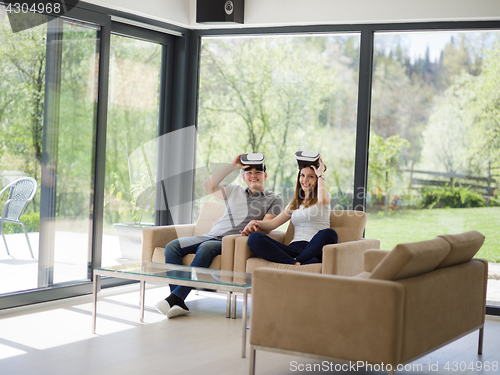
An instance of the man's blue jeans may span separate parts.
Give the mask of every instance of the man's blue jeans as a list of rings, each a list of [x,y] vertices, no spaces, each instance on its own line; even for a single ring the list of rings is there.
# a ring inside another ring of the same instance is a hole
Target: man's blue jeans
[[[174,240],[167,244],[165,248],[165,263],[181,265],[183,264],[183,257],[189,254],[196,254],[191,264],[192,267],[203,267],[208,268],[216,256],[221,254],[222,241],[206,236],[194,236],[196,237],[183,238]],[[183,300],[184,300],[193,288],[184,286],[170,285],[171,292]]]

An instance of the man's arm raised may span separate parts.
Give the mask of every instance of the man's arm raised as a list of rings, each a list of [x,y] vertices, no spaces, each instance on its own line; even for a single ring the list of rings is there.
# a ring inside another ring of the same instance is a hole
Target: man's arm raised
[[[205,191],[209,194],[218,199],[224,200],[225,196],[225,192],[224,187],[220,185],[223,179],[227,176],[232,172],[236,170],[244,168],[244,166],[241,162],[240,158],[241,154],[237,155],[231,163],[227,165],[223,168],[215,172],[204,181],[202,185]]]

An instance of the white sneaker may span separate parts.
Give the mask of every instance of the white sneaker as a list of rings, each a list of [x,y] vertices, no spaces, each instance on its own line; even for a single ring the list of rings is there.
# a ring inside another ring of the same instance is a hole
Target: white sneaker
[[[166,315],[167,315],[167,318],[173,318],[178,316],[187,315],[191,313],[191,311],[183,309],[183,308],[177,305],[175,305],[169,309]]]
[[[167,315],[169,311],[171,308],[169,304],[166,300],[161,300],[155,304],[155,307],[158,311],[159,312],[164,315]]]

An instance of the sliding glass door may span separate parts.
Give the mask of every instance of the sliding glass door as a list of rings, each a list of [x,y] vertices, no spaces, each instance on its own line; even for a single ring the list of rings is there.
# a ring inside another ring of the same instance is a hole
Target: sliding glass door
[[[97,80],[99,61],[99,26],[91,23],[59,18],[36,27],[15,33],[10,30],[6,17],[0,27],[2,44],[0,45],[1,105],[0,118],[2,150],[0,154],[0,176],[3,187],[16,180],[31,176],[36,181],[37,188],[33,198],[27,205],[20,218],[28,233],[26,239],[21,225],[14,222],[4,224],[5,241],[0,252],[0,294],[9,293],[52,286],[80,280],[87,280],[90,249],[90,215],[95,147]],[[0,197],[0,204],[5,205],[9,195],[7,191]]]

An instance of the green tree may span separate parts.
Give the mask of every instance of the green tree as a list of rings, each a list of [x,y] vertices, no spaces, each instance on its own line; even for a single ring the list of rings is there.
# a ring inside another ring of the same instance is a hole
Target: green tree
[[[472,97],[467,108],[467,112],[471,118],[471,130],[470,134],[471,142],[471,147],[469,151],[470,162],[485,169],[487,162],[500,162],[500,52],[500,42],[498,42],[493,49],[487,53],[483,68],[482,74],[471,81],[470,89],[472,93]]]
[[[0,24],[0,86],[2,95],[0,97],[0,126],[2,133],[2,153],[0,170],[21,170],[36,179],[39,177],[42,152],[42,138],[45,74],[46,34],[46,24],[17,33],[12,33],[6,21]],[[37,206],[33,199],[33,208]]]
[[[298,150],[316,150],[321,152],[323,159],[328,166],[329,184],[333,198],[332,203],[348,207],[352,202],[352,194],[357,110],[357,97],[359,66],[359,35],[328,35],[301,37],[239,38],[203,38],[200,72],[200,93],[199,97],[197,166],[209,165],[214,162],[229,162],[237,153],[257,150],[266,154],[266,160],[269,170],[267,186],[281,194],[286,201],[291,198],[296,183],[297,167],[293,153]],[[206,175],[200,172],[197,176],[197,186]]]
[[[423,133],[422,169],[427,170],[462,174],[473,173],[469,160],[468,150],[470,146],[470,139],[469,135],[470,127],[470,117],[468,113],[468,109],[472,93],[470,89],[470,85],[474,77],[464,72],[462,75],[456,77],[454,84],[449,87],[440,98],[437,99],[428,123],[427,127]]]
[[[403,168],[405,163],[402,157],[403,151],[411,146],[410,142],[406,139],[398,135],[394,135],[384,138],[373,133],[370,137],[370,152],[369,175],[369,190],[373,191],[377,196],[381,194],[390,198],[394,187],[402,177]],[[385,199],[385,204],[386,210],[388,209],[389,199]]]
[[[412,79],[407,75],[406,68],[401,62],[388,56],[380,54],[374,63],[371,127],[379,136],[385,139],[393,135],[397,135],[408,140],[412,145],[411,149],[405,150],[403,157],[409,162],[418,162],[420,158],[422,145],[422,132],[425,128],[429,117],[435,92],[433,87],[417,76]]]
[[[317,59],[317,54],[309,53],[308,49],[315,49],[314,45],[303,44],[301,49],[287,38],[257,38],[251,39],[210,40],[202,44],[202,70],[200,88],[200,137],[207,164],[212,161],[213,149],[217,148],[217,157],[221,157],[220,150],[229,161],[232,155],[243,149],[249,152],[264,152],[273,166],[273,188],[288,177],[290,169],[285,167],[289,158],[286,154],[292,138],[296,138],[299,132],[302,139],[314,138],[310,131],[318,127],[318,114],[324,107],[327,87],[334,87],[326,62]],[[246,135],[241,134],[241,128],[245,129]]]
[[[487,51],[492,49],[499,37],[498,32],[474,32],[472,33],[453,33],[451,38],[442,51],[438,64],[438,68],[435,81],[436,87],[439,91],[444,90],[455,83],[455,78],[465,73],[474,76],[478,76],[482,73],[483,65]]]

